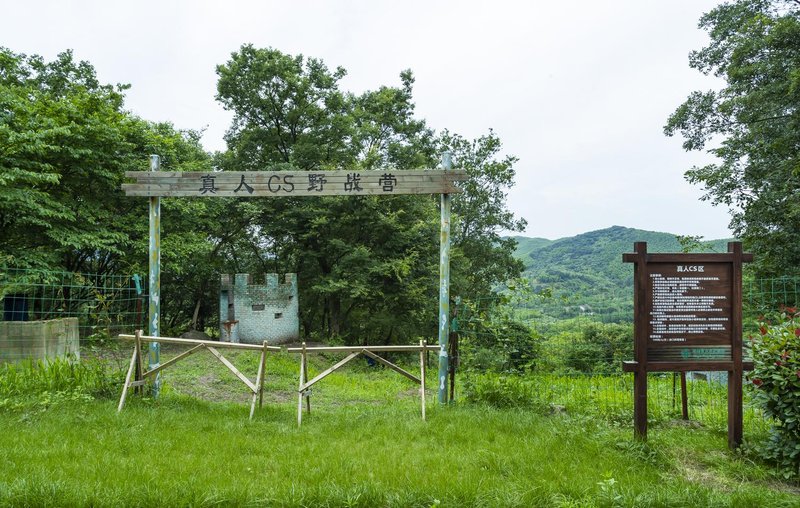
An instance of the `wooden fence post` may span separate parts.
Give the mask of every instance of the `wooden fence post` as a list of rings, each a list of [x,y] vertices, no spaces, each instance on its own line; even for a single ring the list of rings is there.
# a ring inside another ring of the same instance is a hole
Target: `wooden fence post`
[[[302,407],[304,391],[303,389],[306,379],[307,379],[305,371],[306,365],[306,343],[303,341],[300,362],[300,370],[298,390],[298,412],[297,417],[298,427],[300,427],[302,423]]]
[[[258,371],[256,379],[255,388],[256,388],[253,392],[250,414],[250,420],[252,420],[254,413],[256,405],[257,399],[261,393],[263,395],[263,376],[264,372],[266,355],[267,351],[266,345],[268,344],[264,340],[263,344],[264,348],[261,353]]]

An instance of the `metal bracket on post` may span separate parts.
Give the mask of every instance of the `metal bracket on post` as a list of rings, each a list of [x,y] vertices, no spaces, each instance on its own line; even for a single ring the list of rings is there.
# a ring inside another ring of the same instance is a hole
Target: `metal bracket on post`
[[[439,328],[438,333],[439,355],[438,383],[438,402],[445,405],[448,401],[447,382],[449,370],[448,360],[449,322],[450,245],[450,231],[451,195],[446,193],[441,195],[441,218],[440,241],[440,280],[439,303]],[[445,151],[442,155],[442,168],[447,171],[452,169],[452,155]]]
[[[149,335],[158,338],[160,331],[159,321],[160,317],[160,269],[161,253],[160,230],[160,197],[149,197],[149,309],[148,313]],[[160,344],[152,341],[149,346],[148,365],[152,369],[160,364]],[[150,155],[150,171],[155,172],[160,171],[160,155]],[[160,373],[158,373],[153,384],[153,398],[158,397],[160,390]]]

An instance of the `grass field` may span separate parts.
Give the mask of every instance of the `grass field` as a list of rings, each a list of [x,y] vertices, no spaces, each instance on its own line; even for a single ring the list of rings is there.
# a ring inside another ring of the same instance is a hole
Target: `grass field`
[[[434,392],[428,393],[428,421],[421,421],[417,388],[388,369],[369,368],[362,362],[330,376],[314,388],[311,414],[304,417],[303,428],[296,427],[297,358],[282,354],[269,358],[264,408],[249,422],[247,396],[240,382],[209,355],[196,355],[165,372],[163,395],[157,400],[132,396],[123,413],[116,413],[117,398],[96,387],[87,390],[72,386],[41,379],[19,388],[25,376],[18,373],[12,390],[8,370],[0,382],[0,506],[648,506],[800,506],[797,485],[781,482],[771,468],[742,453],[728,452],[725,434],[716,425],[687,425],[665,417],[656,419],[648,443],[634,442],[630,424],[578,409],[553,412],[462,403],[449,407],[437,406]],[[255,354],[230,355],[237,366],[254,378],[257,365]],[[105,365],[123,365],[128,351],[103,355]],[[334,358],[314,358],[311,375],[331,364]]]

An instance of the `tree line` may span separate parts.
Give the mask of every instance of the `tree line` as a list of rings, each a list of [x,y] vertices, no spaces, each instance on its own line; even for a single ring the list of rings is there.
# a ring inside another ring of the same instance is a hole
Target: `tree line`
[[[687,181],[705,188],[704,199],[728,208],[731,216],[730,228],[736,237],[741,238],[746,249],[755,254],[754,271],[759,277],[800,276],[800,206],[797,197],[800,192],[800,3],[796,0],[738,0],[724,3],[702,16],[698,25],[709,35],[708,45],[690,54],[690,66],[705,74],[721,78],[725,84],[718,90],[694,91],[670,116],[664,129],[667,135],[682,134],[686,151],[705,150],[716,156],[716,162],[686,171]]]
[[[516,158],[501,153],[502,143],[493,130],[472,141],[448,130],[436,131],[415,115],[412,71],[400,72],[399,83],[356,94],[340,89],[344,68],[329,69],[323,61],[245,44],[218,67],[217,100],[235,116],[225,136],[228,149],[213,154],[202,149],[201,133],[143,119],[124,109],[127,86],[100,83],[93,66],[65,50],[53,62],[0,48],[0,265],[95,273],[147,273],[147,200],[126,197],[121,190],[125,171],[146,170],[148,154],[160,154],[164,171],[359,170],[390,168],[397,170],[437,167],[442,152],[449,151],[471,179],[453,201],[451,288],[454,294],[477,296],[490,294],[497,285],[519,274],[523,265],[512,257],[514,241],[500,237],[502,231],[521,231],[526,224],[507,209],[505,197],[514,180]],[[176,332],[213,326],[217,321],[219,275],[226,273],[298,273],[302,332],[307,336],[357,343],[396,342],[436,333],[439,225],[438,196],[236,199],[162,198],[162,327]]]
[[[323,61],[245,44],[218,67],[217,100],[234,115],[223,152],[207,153],[200,143],[201,133],[143,119],[125,110],[125,86],[100,83],[90,62],[76,61],[69,50],[50,61],[0,48],[0,265],[98,273],[146,273],[147,222],[144,199],[126,198],[120,189],[126,171],[145,169],[148,154],[161,154],[165,171],[218,171],[367,169],[386,168],[397,170],[437,166],[440,154],[447,150],[470,177],[453,203],[452,294],[478,300],[521,272],[522,264],[513,257],[514,240],[500,235],[524,230],[525,222],[509,212],[504,197],[514,182],[516,157],[502,154],[502,142],[492,130],[474,140],[445,129],[436,131],[414,112],[412,71],[401,71],[398,82],[356,94],[339,87],[346,70],[327,67]],[[380,199],[366,196],[354,198],[247,200],[163,199],[163,310],[166,329],[204,328],[216,320],[216,282],[220,273],[298,272],[303,333],[363,342],[404,340],[434,331],[438,259],[438,200],[434,197],[402,196]],[[800,200],[800,2],[793,0],[736,0],[723,3],[700,18],[700,27],[709,33],[709,44],[689,55],[691,67],[725,80],[721,89],[693,92],[666,121],[666,135],[682,134],[686,150],[710,150],[717,162],[687,171],[686,179],[705,188],[706,199],[730,209],[732,231],[756,257],[753,269],[757,277],[800,275]]]

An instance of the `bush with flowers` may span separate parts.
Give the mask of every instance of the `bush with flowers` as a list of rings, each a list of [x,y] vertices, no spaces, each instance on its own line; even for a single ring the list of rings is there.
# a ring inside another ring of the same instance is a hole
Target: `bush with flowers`
[[[750,373],[749,378],[755,390],[755,399],[765,414],[773,419],[774,423],[770,438],[759,450],[766,459],[774,461],[781,467],[785,477],[800,477],[800,312],[795,308],[783,308],[777,322],[762,321],[759,335],[751,338],[752,355],[755,369]]]

